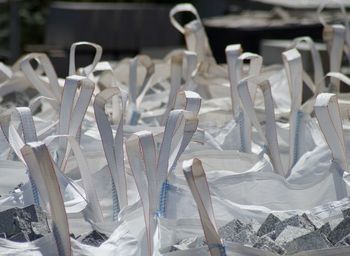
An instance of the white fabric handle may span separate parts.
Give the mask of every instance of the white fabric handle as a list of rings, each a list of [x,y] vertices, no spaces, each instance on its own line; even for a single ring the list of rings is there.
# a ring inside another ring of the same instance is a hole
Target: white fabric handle
[[[143,207],[145,222],[148,247],[148,255],[151,256],[153,252],[153,236],[155,232],[156,225],[154,217],[157,207],[154,199],[157,197],[154,190],[156,186],[156,159],[157,157],[154,139],[152,133],[145,131],[141,131],[130,136],[126,142],[126,148],[131,170],[133,174]]]
[[[193,52],[195,52],[198,56],[199,63],[201,64],[201,70],[205,70],[204,71],[208,69],[208,64],[212,64],[210,63],[216,64],[215,59],[211,56],[213,56],[209,43],[207,35],[202,23],[200,20],[195,20],[185,25],[185,38],[187,49]]]
[[[11,122],[13,122],[15,117],[16,116],[19,118],[20,124],[20,128],[23,134],[24,141],[27,143],[30,142],[34,142],[38,140],[34,123],[33,117],[30,108],[26,107],[18,107],[14,110],[14,114],[18,114],[19,115],[12,115],[11,118]]]
[[[91,80],[81,76],[73,75],[66,78],[64,87],[59,119],[58,134],[63,135],[65,134],[76,135],[81,124],[91,99],[95,85]],[[76,97],[77,92],[79,87],[79,95]]]
[[[191,91],[195,91],[196,87],[196,82],[195,84],[194,79],[198,71],[197,58],[196,53],[188,51],[184,51],[182,55],[182,59],[180,61],[180,56],[176,54],[172,61],[171,86],[168,101],[166,110],[162,118],[162,124],[164,124],[168,117],[170,111],[175,108],[179,108],[183,109],[188,110],[187,108],[182,108],[177,104],[187,104],[186,96],[191,94],[185,92],[185,98],[180,96],[181,99],[179,103],[178,98],[180,90],[187,90],[187,92]],[[182,86],[181,81],[182,68],[179,64],[183,65],[181,64],[186,63],[185,80],[185,84]],[[200,108],[200,102],[198,106]]]
[[[183,109],[191,112],[195,114],[196,115],[199,113],[201,104],[201,99],[200,95],[195,92],[191,91],[181,91],[176,95],[175,105],[174,109]]]
[[[350,28],[349,21],[345,6],[340,2],[339,1],[331,0],[333,1],[327,0],[329,1],[324,1],[319,7],[317,11],[318,16],[321,24],[325,27],[327,27],[329,26],[325,20],[321,15],[321,12],[326,8],[327,4],[338,4],[339,7],[343,16],[344,21],[343,24],[345,24],[346,31],[345,40],[347,48],[347,51],[345,51],[348,59],[350,62]]]
[[[140,55],[136,57],[139,64],[140,63],[146,70],[146,74],[143,82],[140,88],[140,89],[137,90],[139,93],[136,99],[136,106],[138,110],[139,108],[141,103],[148,90],[152,87],[152,79],[154,75],[155,71],[155,65],[151,58],[149,56],[145,55]],[[133,73],[136,77],[131,80],[137,82],[137,73]],[[137,86],[137,84],[133,85],[128,85],[131,86]]]
[[[278,144],[275,118],[274,109],[274,104],[272,96],[270,84],[268,80],[264,80],[258,83],[258,87],[262,90],[264,98],[265,109],[266,119],[265,123],[266,125],[265,134],[258,120],[254,107],[253,101],[249,91],[248,85],[248,81],[252,77],[248,77],[241,80],[238,87],[238,91],[241,99],[242,105],[249,119],[256,129],[260,137],[267,148],[267,153],[270,158],[275,171],[276,172],[283,176],[287,176],[284,171],[280,156]]]
[[[170,10],[169,17],[172,24],[177,30],[183,34],[185,33],[185,28],[175,19],[175,15],[182,12],[189,12],[195,16],[196,20],[200,21],[200,17],[196,9],[192,4],[188,3],[183,3],[185,4],[178,4]]]
[[[23,147],[25,143],[34,142],[38,140],[33,118],[30,109],[26,107],[17,107],[12,113],[10,119],[3,120],[2,124],[3,130],[4,134],[8,141],[10,146],[14,151],[20,160],[21,159],[23,163],[24,161],[23,157],[20,151],[22,147]],[[8,124],[3,123],[7,120]],[[21,134],[23,135],[23,139],[21,138]]]
[[[165,182],[170,171],[174,168],[177,161],[181,154],[189,143],[191,139],[197,128],[198,123],[198,119],[195,114],[187,111],[181,110],[173,110],[170,114],[165,127],[162,143],[160,149],[158,160],[157,170],[158,174],[157,181],[158,179],[158,194],[160,194],[161,186]]]
[[[230,88],[232,104],[232,109],[234,117],[234,118],[238,117],[240,113],[240,102],[239,95],[237,89],[238,85],[239,77],[237,69],[237,63],[238,59],[242,52],[242,50],[241,45],[238,44],[234,45],[230,45],[225,48],[226,55],[228,67],[228,71],[230,83]]]
[[[162,123],[164,125],[167,119],[170,112],[173,108],[175,103],[177,93],[179,92],[182,84],[182,74],[183,58],[184,52],[177,52],[177,53],[171,56],[170,73],[170,90],[166,109],[163,115],[161,124]]]
[[[287,176],[287,172],[284,169],[281,161],[279,148],[278,144],[276,123],[274,110],[274,103],[272,94],[271,87],[269,80],[266,80],[261,82],[258,86],[262,90],[264,98],[265,109],[266,121],[265,126],[266,124],[265,131],[266,137],[269,147],[269,154],[271,158],[272,163],[276,172],[283,176]]]
[[[247,52],[243,53],[238,57],[236,67],[237,78],[239,82],[245,77],[243,64],[245,60],[249,60],[248,72],[247,76],[251,76],[253,77],[259,75],[262,65],[262,56],[253,53]],[[235,120],[239,120],[240,124],[241,142],[241,150],[245,152],[251,152],[251,144],[252,140],[251,133],[251,123],[245,111],[243,111],[240,118]],[[250,79],[247,80],[250,96],[253,99],[252,103],[254,106],[254,102],[256,91],[256,84],[254,80]]]
[[[156,222],[155,215],[160,205],[160,195],[162,187],[169,173],[175,166],[178,159],[190,141],[198,125],[198,120],[193,113],[187,112],[183,110],[172,110],[166,124],[162,142],[159,151],[158,157],[152,133],[145,131],[134,133],[126,142],[126,148],[130,166],[133,173],[143,206],[144,211],[147,234],[149,255],[152,255],[153,249],[153,238],[156,227]],[[148,191],[147,195],[144,191]]]
[[[153,79],[155,72],[155,64],[149,56],[145,55],[139,55],[129,61],[129,86],[128,84],[129,91],[129,106],[127,110],[127,115],[126,119],[127,124],[136,125],[140,117],[140,113],[139,109],[142,102],[148,90],[152,87],[153,83]],[[146,72],[145,76],[140,88],[138,88],[138,80],[137,82],[139,64],[145,68]]]
[[[345,27],[342,25],[331,25],[333,26],[328,26],[324,28],[324,40],[329,42],[328,43],[328,51],[330,62],[330,72],[340,72],[341,68],[342,59],[344,46],[344,42],[346,31]],[[332,92],[339,93],[340,88],[340,84],[339,81],[331,79],[331,81],[329,91]]]
[[[243,69],[244,61],[248,60],[249,62],[249,70],[247,76],[255,76],[259,75],[262,67],[263,59],[260,55],[248,52],[245,52],[240,55],[238,59],[237,68],[240,75],[239,80],[243,78]],[[254,80],[248,80],[248,85],[251,97],[252,97],[254,103],[256,91],[256,86],[257,86]]]
[[[86,76],[89,76],[94,70],[98,63],[101,59],[102,53],[102,47],[99,45],[94,43],[88,42],[76,42],[71,45],[70,51],[69,62],[69,76],[78,74],[75,72],[77,71],[76,62],[76,48],[83,45],[85,46],[89,46],[95,49],[95,53],[94,58],[92,64],[88,66],[89,67],[85,69]]]
[[[83,185],[86,197],[80,193],[79,189],[77,191],[87,202],[90,210],[92,214],[91,218],[94,223],[102,223],[104,222],[102,210],[99,201],[96,190],[94,184],[91,170],[84,155],[80,146],[75,137],[68,135],[52,135],[54,136],[49,136],[45,138],[43,142],[48,146],[55,140],[59,139],[60,137],[64,137],[68,139],[68,142],[73,152],[80,172]],[[76,187],[73,185],[74,189]],[[60,170],[57,171],[61,172]]]
[[[345,84],[345,85],[350,86],[350,78],[345,75],[341,73],[335,72],[330,72],[325,75],[324,80],[327,78],[331,78],[334,81],[340,81]],[[350,102],[348,100],[344,99],[341,98],[343,97],[340,97],[339,102],[341,113],[342,120],[343,119],[348,119],[349,117],[349,106]]]
[[[332,152],[334,160],[344,171],[348,171],[348,166],[346,150],[341,117],[336,95],[329,93],[322,93],[316,98],[315,107],[315,113],[322,132]]]
[[[56,99],[60,103],[62,95],[61,89],[58,82],[58,78],[56,73],[51,62],[45,53],[31,53],[22,58],[20,64],[21,69],[25,75],[32,84],[39,92],[43,96]],[[47,82],[43,81],[40,77],[38,73],[34,70],[31,63],[34,60],[41,66],[49,81]]]
[[[81,76],[73,75],[67,77],[65,81],[61,106],[60,108],[59,121],[57,133],[59,135],[68,135],[77,136],[84,117],[90,102],[94,90],[95,84],[89,79]],[[70,150],[66,150],[67,140],[64,138],[60,138],[60,148],[62,151],[59,155],[59,167],[63,170],[62,166],[64,166],[62,160],[65,152],[69,153]],[[79,95],[76,97],[77,92],[79,87]]]
[[[349,86],[350,86],[350,78],[343,74],[344,73],[334,72],[331,72],[327,73],[325,77],[324,78],[324,79],[328,77],[332,79],[340,81]]]
[[[37,141],[37,137],[33,119],[29,108],[17,108],[11,117],[11,124],[9,124],[8,140],[11,147],[22,162],[26,165],[26,162],[22,154],[21,149],[28,143]],[[103,222],[103,217],[97,197],[97,195],[91,180],[90,172],[85,159],[77,142],[71,138],[73,136],[64,136],[68,139],[75,155],[82,178],[83,182],[88,198],[87,202],[90,204],[93,215],[93,221],[100,223]],[[40,201],[38,194],[36,181],[32,178],[30,166],[27,166],[29,173],[29,177],[32,188],[34,202],[39,205]],[[46,137],[44,142],[48,144],[56,138],[62,137],[63,136],[52,136]],[[62,175],[61,176],[67,183],[71,184],[74,189],[75,185],[68,179]],[[19,121],[19,133],[17,130],[16,123],[17,116]],[[77,188],[77,192],[85,199],[85,198]],[[22,140],[20,133],[24,134]]]
[[[196,83],[195,85],[194,81],[194,77],[196,76],[198,70],[197,65],[198,61],[196,52],[186,51],[185,50],[184,55],[186,65],[186,69],[185,78],[184,76],[185,82],[184,89],[189,90],[195,90]]]
[[[52,228],[60,256],[70,256],[72,255],[67,215],[66,214],[63,200],[53,163],[47,148],[43,142],[32,142],[25,145],[21,150],[25,160],[30,170],[32,176],[38,186],[39,192],[46,203],[46,208],[49,212],[52,219],[53,227]]]
[[[21,161],[25,164],[25,162],[21,150],[25,143],[34,142],[38,141],[38,138],[31,111],[28,107],[18,107],[12,112],[10,120],[8,118],[7,120],[9,123],[5,125],[8,129],[7,138],[9,144],[12,149]],[[34,202],[39,205],[40,201],[38,194],[37,185],[33,179],[31,174],[31,170],[29,170],[28,176],[30,183],[33,195]],[[23,141],[20,135],[21,133],[23,136]]]
[[[187,48],[189,50],[197,53],[200,64],[205,64],[206,60],[210,59],[211,62],[215,63],[215,59],[212,57],[212,53],[209,44],[207,36],[203,25],[199,15],[196,9],[193,5],[188,3],[179,4],[172,8],[169,14],[170,21],[175,28],[181,33],[185,35],[185,39]],[[175,19],[175,15],[181,12],[188,12],[194,15],[195,19],[183,26]]]
[[[282,53],[285,68],[288,81],[291,98],[291,109],[289,121],[290,123],[290,135],[289,142],[290,140],[289,151],[289,167],[292,168],[300,157],[298,152],[299,138],[298,134],[299,132],[301,110],[303,85],[302,76],[303,69],[302,65],[302,61],[300,53],[296,49],[292,49]]]
[[[201,161],[195,158],[190,160],[184,161],[183,166],[183,170],[184,174],[193,196],[197,206],[205,236],[210,252],[211,256],[224,256],[226,255],[223,243],[218,234],[218,230],[216,225],[215,218],[208,185],[205,173],[202,166]]]
[[[123,131],[124,113],[126,106],[127,94],[116,87],[112,88],[108,88],[96,95],[94,103],[94,112],[104,151],[106,157],[112,180],[113,181],[117,191],[118,201],[120,209],[121,209],[128,205],[127,192],[127,187],[124,164],[123,137]],[[110,123],[105,112],[105,106],[108,100],[116,96],[117,98],[120,112],[119,113],[116,134],[114,138]]]
[[[298,48],[298,45],[304,42],[305,43],[307,44],[310,50],[313,66],[314,77],[313,84],[315,85],[315,89],[314,94],[318,95],[319,92],[324,92],[326,89],[325,83],[323,78],[324,76],[324,72],[320,54],[316,47],[316,46],[312,38],[308,37],[299,37],[294,39],[292,44],[289,47],[289,49],[296,48]]]

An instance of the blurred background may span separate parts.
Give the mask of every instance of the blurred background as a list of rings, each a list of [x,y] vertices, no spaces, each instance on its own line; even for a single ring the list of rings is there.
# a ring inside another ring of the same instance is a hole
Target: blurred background
[[[117,60],[124,57],[142,53],[147,54],[154,58],[162,58],[170,49],[182,47],[184,43],[183,35],[173,28],[169,20],[169,11],[174,5],[183,1],[167,0],[99,1],[67,1],[33,0],[0,0],[0,60],[7,64],[13,64],[22,54],[30,52],[44,52],[48,54],[54,65],[59,76],[66,76],[68,64],[68,54],[71,43],[78,41],[88,41],[100,44],[103,48],[103,60]],[[307,35],[317,41],[321,41],[323,27],[320,22],[320,15],[328,23],[347,22],[347,16],[339,10],[339,2],[347,9],[350,5],[350,0],[342,0],[327,5],[328,9],[321,14],[316,13],[318,6],[325,1],[317,0],[195,0],[190,2],[197,8],[205,26],[214,55],[218,62],[225,62],[224,50],[227,44],[241,43],[245,51],[250,51],[262,54],[266,64],[279,62],[275,58],[279,54],[272,54],[277,49],[283,46],[285,40]],[[90,49],[81,49],[78,53],[80,63],[89,62],[91,55]],[[183,16],[176,17],[184,23],[188,22],[193,17]]]

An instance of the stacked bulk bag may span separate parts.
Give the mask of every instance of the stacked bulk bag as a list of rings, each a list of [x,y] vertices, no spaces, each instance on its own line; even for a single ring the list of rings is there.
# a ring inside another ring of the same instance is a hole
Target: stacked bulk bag
[[[321,60],[312,40],[307,37],[297,38],[282,55],[283,67],[264,67],[262,56],[242,50],[239,44],[226,47],[227,65],[217,65],[212,55],[208,39],[196,9],[191,4],[179,4],[170,11],[170,21],[184,35],[187,49],[174,51],[161,60],[154,60],[144,54],[117,62],[101,62],[102,47],[94,43],[78,42],[71,45],[68,76],[64,79],[58,78],[50,61],[45,54],[31,53],[22,58],[11,68],[0,65],[1,76],[0,95],[35,88],[38,94],[29,102],[29,106],[21,106],[4,112],[0,117],[0,170],[3,178],[0,184],[0,211],[16,207],[22,208],[34,204],[46,213],[50,231],[34,241],[16,242],[0,237],[0,254],[5,255],[130,255],[134,256],[187,255],[277,255],[270,251],[229,240],[230,232],[223,234],[222,230],[234,220],[250,223],[252,229],[262,225],[271,214],[282,215],[286,218],[299,214],[312,214],[323,220],[332,220],[350,205],[348,198],[349,190],[347,124],[344,129],[342,124],[347,122],[348,104],[347,94],[339,92],[339,81],[350,85],[350,79],[340,72],[346,30],[341,24],[326,28],[325,38],[329,46],[330,72],[325,76],[332,79],[330,85],[326,86]],[[309,44],[315,73],[312,79],[303,69],[300,54],[296,48],[301,41]],[[85,67],[76,67],[75,50],[84,44],[96,51],[92,63]],[[349,255],[349,246],[297,252],[289,255]],[[84,239],[92,231],[103,235],[103,240],[97,247],[85,244]],[[174,18],[179,12],[189,12],[196,18],[183,26]],[[312,95],[308,100],[303,97],[303,83],[311,89]],[[39,64],[37,68],[32,67],[33,60]],[[11,87],[15,80],[18,85]]]

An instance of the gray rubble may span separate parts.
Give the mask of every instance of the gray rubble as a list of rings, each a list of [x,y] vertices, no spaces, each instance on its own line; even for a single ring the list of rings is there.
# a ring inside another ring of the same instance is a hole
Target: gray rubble
[[[43,212],[39,206],[31,205],[24,208],[13,208],[0,212],[0,229],[1,237],[5,238],[12,241],[20,242],[24,242],[33,241],[45,235],[46,234],[50,233],[50,230],[45,212]]]
[[[257,233],[258,236],[262,236],[271,232],[275,230],[276,229],[276,225],[281,222],[281,220],[273,214],[269,214],[265,221],[264,222],[259,229]]]
[[[327,222],[330,224],[331,230],[332,230],[338,226],[344,219],[343,217],[339,218],[336,218],[329,221]]]
[[[295,215],[276,224],[276,228],[275,229],[277,237],[278,237],[281,232],[288,226],[298,227],[304,229],[306,229],[310,231],[314,231],[315,229],[314,225],[307,219],[303,216],[297,215]]]
[[[258,237],[251,224],[245,224],[239,220],[235,219],[219,229],[218,232],[220,237],[226,241],[234,242],[252,246],[258,241]]]
[[[314,215],[304,213],[300,216],[305,219],[307,221],[313,226],[315,230],[318,229],[322,228],[325,224],[325,222],[321,219],[318,217]]]
[[[345,218],[337,219],[333,219],[327,222],[314,215],[308,214],[297,215],[283,219],[279,216],[273,214],[269,214],[264,222],[259,226],[253,221],[250,223],[245,223],[237,219],[235,219],[223,226],[219,228],[218,232],[220,236],[224,241],[237,243],[271,252],[275,254],[284,255],[289,255],[306,251],[332,248],[344,246],[350,246],[350,216],[348,216],[347,211],[343,211]],[[184,240],[171,247],[171,251],[178,250],[184,250],[205,245],[205,239],[199,240],[197,237]]]
[[[258,239],[258,241],[252,246],[255,248],[261,249],[282,255],[285,253],[285,249],[281,246],[279,245],[273,240],[269,237],[267,236],[263,236]]]
[[[328,236],[328,240],[332,242],[335,245],[349,234],[350,234],[350,217],[347,217],[342,221],[330,232]]]
[[[325,223],[322,227],[315,231],[318,232],[326,236],[327,237],[330,233],[332,231],[331,226],[329,223]]]
[[[316,231],[312,231],[314,232],[309,233],[293,239],[293,240],[287,243],[284,247],[288,254],[298,253],[299,252],[311,250],[324,249],[332,247],[332,244],[327,240],[326,236]]]
[[[342,213],[344,218],[349,217],[350,217],[350,208],[342,210]]]
[[[350,244],[350,234],[346,236],[342,239],[342,240],[338,242],[335,246],[336,247],[349,246]]]
[[[109,238],[104,234],[95,230],[92,231],[92,232],[87,235],[81,240],[83,244],[85,244],[93,246],[98,247]]]
[[[286,226],[286,227],[277,237],[275,241],[275,242],[281,246],[284,246],[295,239],[311,232],[307,229],[302,228],[293,226]]]

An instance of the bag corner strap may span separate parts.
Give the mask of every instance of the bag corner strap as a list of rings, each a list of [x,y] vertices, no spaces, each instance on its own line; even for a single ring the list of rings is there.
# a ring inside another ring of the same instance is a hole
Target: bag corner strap
[[[302,77],[303,69],[301,55],[297,49],[293,48],[282,53],[283,60],[288,82],[290,92],[291,96],[291,109],[289,121],[290,123],[290,135],[289,142],[290,140],[289,159],[289,170],[295,165],[298,160],[300,156],[299,148],[300,142],[299,140],[300,124],[303,114],[301,109],[302,103],[302,96],[303,82]]]
[[[114,219],[121,209],[128,205],[127,190],[127,185],[125,173],[123,142],[123,131],[124,113],[126,105],[127,94],[119,89],[118,87],[114,87],[105,89],[96,95],[93,105],[94,109],[95,117],[100,135],[103,148],[106,158],[112,180],[113,192],[113,213]],[[117,96],[117,102],[120,106],[119,111],[120,109],[117,126],[117,130],[114,139],[111,126],[105,111],[105,106],[108,100],[112,99]]]
[[[316,101],[314,106],[315,110],[315,114],[322,132],[324,135],[326,141],[329,146],[332,153],[334,162],[340,166],[344,171],[348,172],[348,164],[346,150],[344,135],[342,126],[342,122],[338,103],[336,95],[331,93],[322,93],[317,96]]]
[[[226,256],[226,251],[223,242],[218,233],[218,231],[213,210],[209,188],[204,169],[203,169],[201,161],[195,158],[185,161],[184,162],[182,168],[187,182],[196,203],[205,236],[211,256]]]
[[[263,146],[267,151],[270,158],[275,171],[277,173],[285,177],[288,174],[284,171],[280,156],[278,144],[277,133],[274,110],[274,104],[272,96],[271,87],[269,80],[264,79],[254,76],[250,76],[239,81],[238,89],[239,95],[241,99],[242,105],[250,121],[256,129],[264,144]],[[266,128],[264,133],[262,128],[258,120],[256,113],[254,109],[253,100],[250,94],[248,86],[248,80],[252,80],[263,93],[265,109],[266,119]]]
[[[21,150],[21,151],[34,179],[38,185],[38,187],[40,194],[45,201],[47,210],[49,210],[53,224],[53,232],[57,246],[58,252],[60,256],[70,256],[72,255],[68,221],[61,192],[53,163],[46,145],[42,142],[29,142]]]

